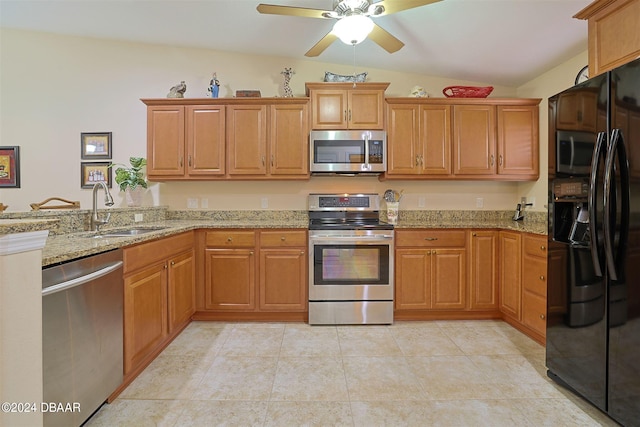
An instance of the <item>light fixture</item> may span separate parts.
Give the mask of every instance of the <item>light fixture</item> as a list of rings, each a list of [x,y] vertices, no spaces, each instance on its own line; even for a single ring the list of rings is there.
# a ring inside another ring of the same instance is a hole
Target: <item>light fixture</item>
[[[332,32],[345,44],[354,45],[358,44],[365,40],[374,27],[373,21],[367,16],[357,14],[346,16],[337,21],[334,25]]]

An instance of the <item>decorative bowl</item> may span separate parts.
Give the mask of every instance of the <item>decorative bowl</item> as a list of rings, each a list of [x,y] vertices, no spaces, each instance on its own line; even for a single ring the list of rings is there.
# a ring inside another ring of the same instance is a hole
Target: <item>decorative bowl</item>
[[[492,92],[493,88],[492,86],[483,87],[467,86],[450,86],[443,89],[443,93],[446,97],[457,98],[485,98]]]

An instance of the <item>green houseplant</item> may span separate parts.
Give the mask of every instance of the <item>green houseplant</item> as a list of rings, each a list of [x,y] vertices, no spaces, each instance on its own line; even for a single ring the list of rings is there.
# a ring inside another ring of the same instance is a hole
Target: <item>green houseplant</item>
[[[115,170],[115,180],[122,192],[124,190],[128,206],[140,206],[142,197],[143,196],[142,189],[148,188],[148,184],[145,178],[145,174],[143,170],[147,163],[145,158],[139,157],[130,157],[129,160],[131,166],[130,167],[120,164],[115,164],[111,166],[113,167],[117,166]]]

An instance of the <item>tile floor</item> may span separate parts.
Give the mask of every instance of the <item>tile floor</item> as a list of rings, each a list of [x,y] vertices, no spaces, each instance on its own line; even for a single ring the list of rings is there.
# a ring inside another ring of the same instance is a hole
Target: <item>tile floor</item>
[[[616,426],[614,422],[545,377],[544,348],[502,321],[434,321],[430,322],[398,322],[391,326],[309,326],[305,324],[193,322],[112,404],[104,406],[87,422],[86,426],[362,426]]]

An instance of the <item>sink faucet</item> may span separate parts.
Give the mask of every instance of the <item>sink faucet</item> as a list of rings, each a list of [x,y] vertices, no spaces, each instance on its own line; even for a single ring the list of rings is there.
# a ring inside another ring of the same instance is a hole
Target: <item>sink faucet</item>
[[[101,181],[94,184],[92,192],[93,200],[93,207],[91,219],[91,229],[94,231],[99,231],[100,226],[104,225],[108,223],[110,217],[110,213],[107,213],[106,216],[99,217],[97,210],[97,193],[99,188],[102,187],[105,193],[105,200],[104,202],[106,206],[112,206],[114,203],[113,199],[105,182]]]

